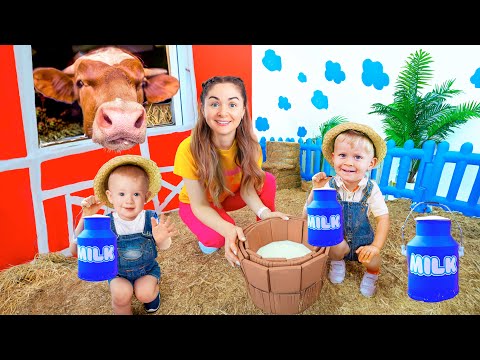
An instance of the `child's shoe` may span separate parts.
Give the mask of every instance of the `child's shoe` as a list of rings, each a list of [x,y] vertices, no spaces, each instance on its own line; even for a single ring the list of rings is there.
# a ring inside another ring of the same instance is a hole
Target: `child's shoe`
[[[345,277],[345,262],[344,260],[334,261],[336,260],[331,260],[330,265],[329,277],[330,281],[334,284],[339,284],[343,282]]]
[[[373,274],[366,272],[365,273],[361,282],[360,287],[360,291],[363,295],[367,297],[371,297],[375,294],[376,288],[376,282],[378,278],[378,274]]]
[[[147,313],[153,313],[157,311],[159,309],[160,305],[160,293],[158,293],[157,298],[152,301],[148,303],[144,303],[144,308]]]
[[[210,254],[218,250],[219,250],[219,248],[213,247],[208,247],[204,245],[199,241],[198,243],[199,245],[200,250],[205,254]]]

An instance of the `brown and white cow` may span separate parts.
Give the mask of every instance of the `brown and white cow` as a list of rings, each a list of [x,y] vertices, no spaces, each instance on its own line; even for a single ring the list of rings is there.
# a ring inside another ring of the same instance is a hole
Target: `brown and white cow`
[[[77,101],[83,112],[83,125],[85,134],[95,142],[107,149],[118,151],[126,150],[145,141],[146,131],[146,112],[142,104],[146,101],[153,103],[160,102],[170,98],[178,92],[180,82],[174,77],[167,75],[167,70],[158,68],[144,68],[142,61],[128,51],[115,47],[102,47],[77,58],[74,63],[62,71],[51,67],[41,67],[34,69],[33,74],[35,89],[45,96],[61,102],[70,103]]]

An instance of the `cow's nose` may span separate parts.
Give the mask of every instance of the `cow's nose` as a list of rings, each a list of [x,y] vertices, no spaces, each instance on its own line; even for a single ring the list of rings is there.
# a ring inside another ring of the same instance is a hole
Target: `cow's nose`
[[[135,103],[126,107],[106,106],[101,109],[98,123],[99,127],[103,128],[108,131],[122,130],[125,131],[137,131],[144,125],[146,113],[142,105]]]

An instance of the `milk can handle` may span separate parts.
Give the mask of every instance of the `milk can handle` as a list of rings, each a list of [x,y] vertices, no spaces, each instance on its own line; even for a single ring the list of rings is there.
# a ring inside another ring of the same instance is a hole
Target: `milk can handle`
[[[73,222],[73,237],[74,239],[78,237],[75,235],[75,231],[76,227],[77,226],[79,221],[79,217],[80,217],[83,211],[83,208],[82,208],[74,219]],[[104,215],[108,215],[111,212],[109,207],[106,207],[106,211],[104,211]]]
[[[418,202],[411,210],[408,215],[401,229],[401,239],[402,237],[401,253],[406,256],[406,251],[404,237],[404,229],[408,219],[417,206],[421,204],[429,204],[435,206],[442,207],[440,208],[445,208],[452,214],[453,214],[449,207],[447,205],[439,203],[440,202]],[[459,228],[460,238],[459,256],[464,256],[463,237],[462,230],[457,220],[455,218],[454,220]]]

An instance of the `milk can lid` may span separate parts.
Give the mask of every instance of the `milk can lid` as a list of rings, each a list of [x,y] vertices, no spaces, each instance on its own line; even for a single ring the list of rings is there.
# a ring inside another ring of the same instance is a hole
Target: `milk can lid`
[[[444,220],[451,221],[449,220],[451,219],[440,216],[434,215],[429,215],[431,216],[416,217],[415,219],[416,221],[421,220],[433,220],[446,221]]]
[[[109,218],[109,216],[100,214],[95,214],[93,215],[83,217],[85,218]]]
[[[327,191],[336,191],[336,190],[332,188],[327,188],[323,187],[321,188],[313,188],[314,191],[318,190]]]

